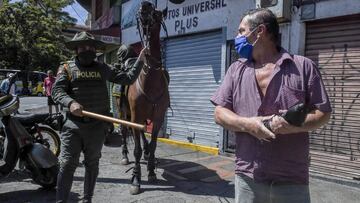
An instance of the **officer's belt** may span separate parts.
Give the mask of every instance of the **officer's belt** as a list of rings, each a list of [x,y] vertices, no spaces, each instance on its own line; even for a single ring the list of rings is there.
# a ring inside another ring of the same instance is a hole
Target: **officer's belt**
[[[66,115],[66,117],[70,120],[83,123],[89,123],[97,121],[97,120],[92,118],[86,117],[81,117],[72,115],[70,112],[67,112]]]

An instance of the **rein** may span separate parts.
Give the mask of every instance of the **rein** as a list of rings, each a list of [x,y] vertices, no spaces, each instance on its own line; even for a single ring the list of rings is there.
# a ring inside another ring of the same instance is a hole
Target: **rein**
[[[168,33],[166,25],[163,19],[163,14],[155,9],[154,5],[148,2],[143,2],[142,6],[141,4],[141,8],[137,13],[136,17],[137,25],[137,30],[138,30],[142,47],[150,47],[151,30],[151,26],[155,24],[157,19],[156,20],[157,15],[161,15],[161,19],[159,23],[163,29],[165,33],[167,38],[168,38]],[[146,8],[145,6],[147,6],[147,10],[145,11],[149,11],[144,16],[142,13],[142,9]],[[157,63],[162,64],[162,60],[152,59]],[[163,48],[161,48],[160,52],[163,53]],[[159,67],[159,68],[155,70],[158,70],[162,67]],[[149,56],[152,58],[154,57]]]

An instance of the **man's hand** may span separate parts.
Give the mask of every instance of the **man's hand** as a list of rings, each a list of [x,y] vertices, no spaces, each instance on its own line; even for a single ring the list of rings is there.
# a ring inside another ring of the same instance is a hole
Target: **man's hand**
[[[270,139],[274,139],[276,138],[274,133],[273,133],[268,129],[267,129],[263,123],[263,121],[271,118],[273,116],[269,116],[267,117],[254,117],[248,118],[248,124],[246,128],[247,129],[246,131],[255,137],[262,141],[270,141]]]
[[[70,113],[75,116],[81,117],[83,116],[82,113],[83,108],[80,104],[75,101],[73,101],[72,103],[71,101],[70,108]]]

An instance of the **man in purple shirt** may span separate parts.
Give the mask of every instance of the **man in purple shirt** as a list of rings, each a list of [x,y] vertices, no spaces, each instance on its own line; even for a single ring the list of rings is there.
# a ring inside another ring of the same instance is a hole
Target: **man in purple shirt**
[[[311,60],[301,56],[291,55],[285,50],[277,46],[279,27],[275,16],[269,9],[256,9],[247,13],[240,22],[238,35],[235,39],[235,48],[241,58],[230,66],[221,85],[210,100],[215,106],[215,122],[227,129],[235,132],[236,140],[235,198],[237,202],[310,202],[308,183],[309,179],[309,131],[315,130],[329,121],[331,109],[328,97],[321,78],[320,72]],[[295,126],[290,124],[280,115],[293,106],[302,102],[312,109],[306,116],[302,126]],[[270,130],[264,124],[264,120],[270,120]]]

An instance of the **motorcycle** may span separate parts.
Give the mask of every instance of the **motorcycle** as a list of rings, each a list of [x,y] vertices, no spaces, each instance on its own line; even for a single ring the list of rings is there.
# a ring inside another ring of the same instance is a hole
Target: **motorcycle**
[[[43,113],[41,114],[18,114],[12,117],[17,119],[25,128],[28,132],[35,140],[36,143],[39,143],[45,146],[53,152],[57,157],[60,152],[60,135],[55,131],[60,131],[61,129],[64,116],[60,113],[48,114],[50,113]],[[2,134],[0,131],[0,138]]]
[[[23,125],[11,115],[19,109],[19,98],[15,95],[10,95],[9,90],[4,94],[0,94],[0,114],[1,120],[4,126],[4,131],[6,135],[6,139],[4,141],[4,146],[2,150],[4,150],[2,160],[0,160],[0,177],[5,176],[11,173],[15,167],[18,161],[24,164],[25,169],[31,174],[31,178],[38,184],[45,188],[51,188],[55,187],[59,168],[58,164],[58,160],[54,153],[50,151],[50,149],[39,143],[37,143],[34,137],[30,135]],[[10,85],[14,82],[12,77],[10,79]]]

